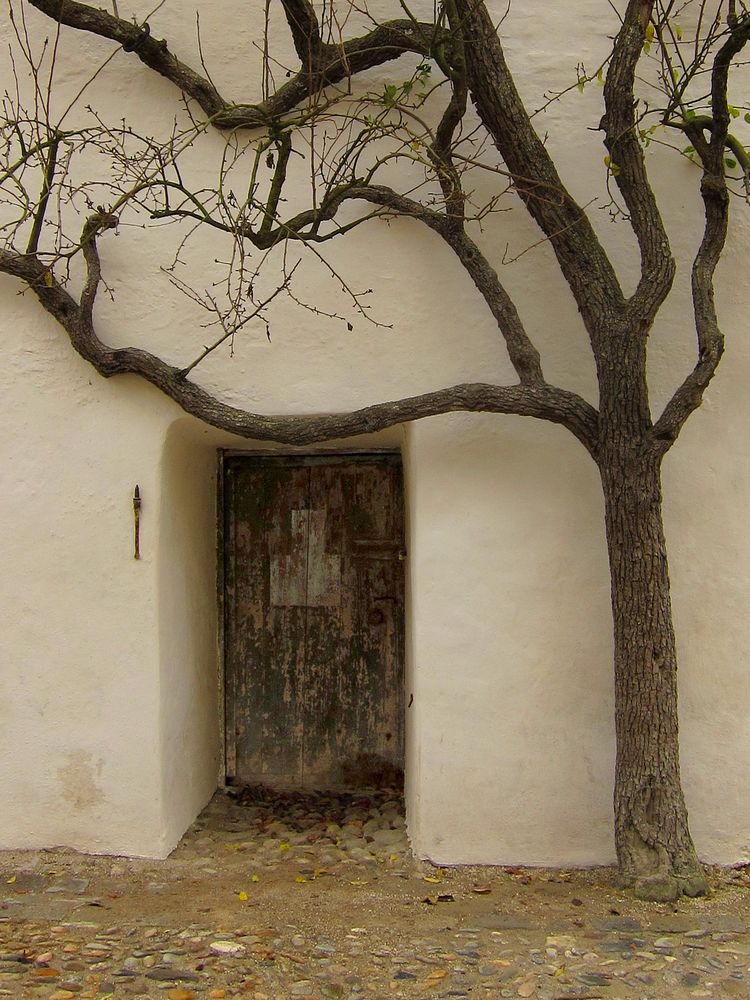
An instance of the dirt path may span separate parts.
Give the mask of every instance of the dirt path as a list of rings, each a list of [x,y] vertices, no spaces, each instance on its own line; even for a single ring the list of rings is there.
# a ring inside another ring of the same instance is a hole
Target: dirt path
[[[713,871],[713,896],[671,906],[642,904],[612,887],[610,870],[583,873],[477,868],[441,870],[409,858],[398,799],[391,796],[332,801],[255,801],[246,808],[218,795],[170,858],[163,862],[83,856],[67,851],[0,853],[0,996],[62,1000],[97,997],[185,1000],[241,997],[256,1000],[406,997],[512,997],[659,1000],[693,997],[737,997],[750,1000],[750,881],[744,872]]]

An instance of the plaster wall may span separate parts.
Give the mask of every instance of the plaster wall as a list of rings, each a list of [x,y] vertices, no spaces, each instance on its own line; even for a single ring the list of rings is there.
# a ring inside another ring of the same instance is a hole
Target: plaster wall
[[[73,354],[63,335],[10,280],[2,280],[0,324],[7,355],[0,377],[4,416],[0,547],[6,571],[0,580],[0,778],[12,804],[0,824],[0,847],[67,845],[85,850],[164,856],[217,785],[220,743],[215,588],[215,465],[217,448],[258,448],[198,425],[152,389],[130,378],[105,382]],[[612,860],[611,791],[614,745],[608,581],[600,493],[594,466],[577,441],[558,428],[510,416],[458,415],[430,419],[371,441],[334,442],[325,448],[404,445],[408,523],[407,736],[408,824],[415,851],[438,862],[588,864]],[[684,781],[697,847],[707,860],[733,862],[750,857],[750,801],[742,792],[750,761],[747,599],[750,535],[744,514],[750,495],[747,394],[750,347],[742,338],[749,296],[743,265],[750,249],[750,225],[737,211],[717,289],[729,351],[703,408],[692,418],[665,467],[666,516],[680,657]],[[255,327],[196,371],[196,379],[231,401],[265,413],[328,413],[464,381],[513,380],[490,316],[444,246],[412,222],[368,226],[326,249],[326,257],[356,288],[372,287],[377,328],[355,316],[354,330],[280,299],[272,311],[271,336]],[[204,317],[173,289],[160,266],[168,262],[173,236],[124,225],[101,243],[103,267],[114,283],[115,301],[100,296],[96,324],[107,343],[146,345],[181,365],[190,362],[205,342]],[[558,9],[534,0],[512,11],[505,24],[509,60],[531,105],[568,83],[580,58],[592,65],[606,52],[610,8],[585,0]],[[593,369],[579,317],[544,244],[500,270],[543,357],[547,378],[596,400]],[[687,299],[689,262],[698,240],[695,181],[690,165],[655,148],[649,162],[678,257],[678,285],[654,332],[650,355],[655,412],[692,364],[693,346]],[[596,133],[598,93],[585,91],[539,118],[567,181],[580,199],[605,201],[603,155]],[[258,26],[246,5],[201,4],[203,55],[222,90],[245,99]],[[112,114],[136,113],[144,130],[162,128],[178,103],[170,87],[120,52],[93,86],[92,98]],[[539,238],[516,207],[488,221],[478,239],[494,261],[512,258]],[[176,1],[160,10],[157,30],[189,61],[198,62],[192,6]],[[62,32],[62,85],[73,88],[86,60],[104,61],[109,43]],[[601,211],[592,216],[629,287],[638,259],[626,228]],[[309,257],[297,274],[299,295],[340,308],[341,299],[322,265]],[[185,265],[197,284],[210,282],[222,246],[208,237]],[[137,482],[143,493],[142,559],[132,560],[132,490]],[[397,65],[370,76],[373,88],[399,76]],[[274,38],[289,49],[284,26],[274,25]],[[209,171],[207,146],[195,168]],[[143,17],[147,6],[134,2],[128,12]],[[30,25],[46,23],[29,10]]]

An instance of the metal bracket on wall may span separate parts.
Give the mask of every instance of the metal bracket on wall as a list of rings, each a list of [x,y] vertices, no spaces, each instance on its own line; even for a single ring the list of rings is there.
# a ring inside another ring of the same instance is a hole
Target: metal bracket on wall
[[[134,530],[134,560],[140,560],[140,513],[142,504],[139,486],[136,484],[134,489],[133,500]]]

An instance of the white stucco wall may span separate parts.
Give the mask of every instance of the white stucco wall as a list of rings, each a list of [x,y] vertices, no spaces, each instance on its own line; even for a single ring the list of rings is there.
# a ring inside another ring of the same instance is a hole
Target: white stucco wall
[[[217,784],[220,752],[215,573],[217,448],[259,447],[203,427],[149,387],[129,378],[106,382],[74,355],[60,330],[8,279],[1,279],[0,296],[5,362],[0,371],[5,433],[1,437],[0,549],[6,571],[0,580],[0,775],[9,805],[0,824],[0,847],[67,845],[85,850],[161,856],[168,852]],[[415,852],[439,862],[592,864],[612,860],[611,791],[614,748],[608,579],[596,468],[578,443],[558,427],[510,417],[454,414],[331,448],[403,446],[408,528],[407,716],[408,825]],[[717,287],[729,351],[703,408],[693,417],[665,466],[666,513],[680,658],[684,782],[697,847],[707,860],[733,862],[750,857],[750,800],[743,792],[750,761],[748,647],[750,447],[746,433],[750,348],[744,335],[749,294],[744,272],[750,246],[750,221],[739,209]],[[489,315],[446,248],[412,222],[370,226],[325,251],[356,287],[373,287],[374,313],[391,328],[344,327],[280,300],[274,311],[270,344],[261,328],[238,339],[234,358],[219,352],[199,377],[230,400],[264,412],[308,413],[341,410],[466,380],[510,381],[513,377]],[[116,287],[114,304],[102,296],[96,311],[100,334],[110,343],[145,344],[185,364],[205,340],[200,317],[159,270],[170,235],[126,227],[101,243],[104,268]],[[535,0],[513,10],[505,23],[509,58],[531,103],[569,83],[580,58],[592,64],[606,49],[611,13],[591,0],[554,8]],[[542,353],[548,378],[594,399],[593,368],[577,313],[546,246],[541,246],[500,271]],[[680,266],[677,288],[654,333],[651,350],[655,410],[692,363],[693,336],[684,299],[697,235],[695,176],[688,164],[656,149],[650,163]],[[565,178],[581,201],[604,196],[603,151],[594,132],[599,94],[593,87],[540,118]],[[235,2],[200,4],[204,56],[222,89],[248,99],[248,57],[258,26]],[[97,84],[97,99],[112,111],[137,109],[146,130],[177,110],[173,89],[120,52]],[[538,238],[518,207],[489,220],[478,238],[496,262],[521,251]],[[192,6],[172,0],[153,28],[189,61],[197,61]],[[633,282],[635,255],[626,228],[594,210],[593,217],[627,284]],[[62,32],[63,84],[74,87],[83,54],[104,61],[110,45]],[[321,266],[309,261],[300,269],[298,291],[310,300],[338,301]],[[142,559],[132,559],[132,490],[137,482],[143,494]],[[221,247],[206,238],[206,275]],[[399,76],[392,66],[371,77],[373,84]],[[147,5],[134,2],[126,12],[143,16]],[[236,12],[232,34],[221,27]]]

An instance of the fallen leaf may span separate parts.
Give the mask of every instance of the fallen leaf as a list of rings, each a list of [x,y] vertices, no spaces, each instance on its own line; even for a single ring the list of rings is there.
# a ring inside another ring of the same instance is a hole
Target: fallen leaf
[[[283,842],[283,841],[279,843],[278,848],[279,851],[288,851],[290,848],[290,844],[287,842]]]
[[[17,879],[17,875],[16,877],[15,875],[10,878],[6,880],[7,884],[14,884]]]
[[[302,884],[307,883],[308,879],[304,876],[300,876],[295,877],[295,882],[299,884]]]
[[[471,890],[476,894],[487,894],[491,893],[492,889],[489,884],[483,884],[479,885],[474,885]]]
[[[242,890],[238,892],[238,897],[241,902],[245,902],[248,901],[249,897],[247,893],[243,890]]]
[[[252,876],[251,874],[251,882],[256,883],[260,881],[259,877],[257,874],[253,874]]]
[[[196,994],[193,992],[180,987],[169,990],[168,997],[172,1000],[196,1000]]]
[[[423,880],[428,883],[437,884],[441,882],[441,879],[438,877],[428,875],[423,877]]]

